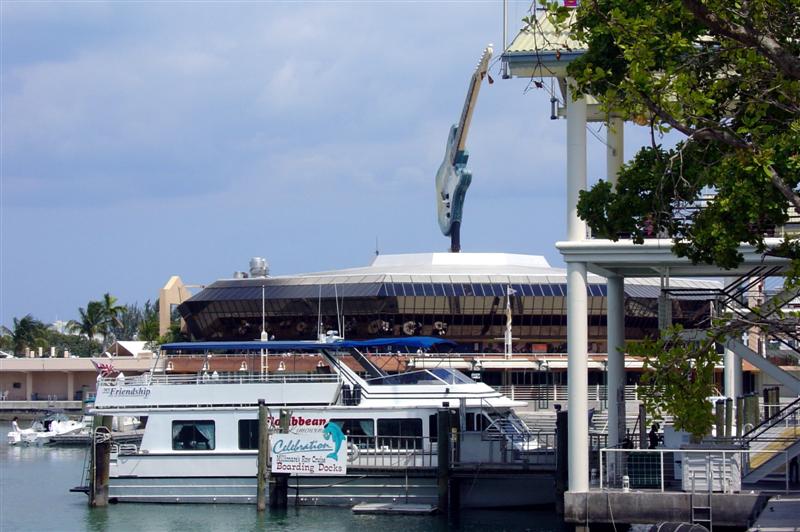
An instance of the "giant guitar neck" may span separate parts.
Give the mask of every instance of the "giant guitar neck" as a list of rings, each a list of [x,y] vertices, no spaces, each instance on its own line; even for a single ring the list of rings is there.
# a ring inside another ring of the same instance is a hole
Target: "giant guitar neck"
[[[492,46],[488,46],[484,51],[471,78],[463,108],[457,128],[455,147],[452,164],[455,164],[458,154],[464,151],[467,137],[475,105],[483,78],[486,76],[488,69],[488,64],[493,52]]]

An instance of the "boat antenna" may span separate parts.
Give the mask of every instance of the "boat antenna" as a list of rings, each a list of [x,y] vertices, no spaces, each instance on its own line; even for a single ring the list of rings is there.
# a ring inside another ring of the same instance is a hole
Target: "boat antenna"
[[[335,298],[336,307],[337,321],[337,326],[339,334],[343,336],[343,328],[342,328],[338,296],[338,285],[334,282]]]
[[[323,332],[322,330],[321,309],[321,283],[319,286],[318,305],[317,328],[317,337],[318,341],[321,340]]]
[[[380,253],[379,248],[379,242],[378,237],[376,234],[375,241],[375,255],[378,256],[379,256]]]
[[[262,329],[260,337],[261,337],[261,341],[267,341],[269,338],[265,325],[265,286],[266,285],[262,284],[262,325],[261,329]]]

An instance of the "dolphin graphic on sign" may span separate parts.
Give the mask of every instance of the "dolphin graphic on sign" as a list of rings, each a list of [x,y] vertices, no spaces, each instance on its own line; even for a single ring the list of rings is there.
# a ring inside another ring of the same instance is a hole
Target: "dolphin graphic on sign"
[[[337,423],[329,422],[324,426],[323,433],[324,439],[333,441],[335,449],[325,457],[338,460],[338,454],[345,437]]]

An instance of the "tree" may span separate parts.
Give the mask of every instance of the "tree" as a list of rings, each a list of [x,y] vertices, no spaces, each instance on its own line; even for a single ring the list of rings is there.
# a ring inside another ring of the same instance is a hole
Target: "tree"
[[[732,268],[741,263],[740,243],[752,244],[758,251],[790,259],[792,265],[786,283],[796,285],[800,279],[800,244],[787,235],[778,246],[769,248],[765,239],[800,209],[800,0],[583,0],[576,11],[548,3],[550,20],[572,31],[572,37],[586,44],[587,51],[567,67],[577,93],[594,95],[606,112],[650,127],[651,142],[620,170],[616,187],[603,180],[581,195],[577,211],[598,238],[631,238],[639,244],[649,235],[663,235],[673,240],[673,252],[694,261]],[[706,342],[684,342],[675,330],[667,331],[659,338],[625,348],[644,357],[650,370],[644,380],[652,384],[645,401],[652,411],[669,407],[679,425],[698,436],[711,427],[710,408],[700,406],[710,388],[706,374],[713,359],[713,341],[722,333],[735,336],[753,324],[716,322]],[[682,137],[674,148],[664,148],[659,142],[669,130]]]
[[[47,328],[45,324],[39,320],[35,319],[30,313],[19,319],[13,318],[13,328],[10,330],[3,327],[5,335],[9,337],[11,346],[16,354],[27,354],[28,350],[35,347],[44,347],[46,344],[46,336]]]
[[[68,327],[71,332],[85,336],[92,341],[98,335],[102,335],[104,325],[106,321],[103,304],[97,301],[90,301],[85,308],[79,308],[80,320],[70,320]]]
[[[138,340],[147,342],[150,344],[156,343],[159,339],[159,321],[157,305],[152,305],[148,299],[143,308],[142,316],[137,335]]]
[[[108,337],[112,334],[113,328],[121,326],[120,315],[126,307],[117,304],[117,299],[109,294],[111,293],[105,293],[100,301],[102,311],[103,321],[100,327],[99,331],[103,336],[103,342],[104,348],[108,343]]]
[[[678,326],[657,339],[646,339],[642,342],[630,343],[625,347],[630,355],[642,357],[643,363],[643,372],[640,382],[648,386],[641,388],[639,395],[649,415],[656,419],[661,419],[664,412],[670,412],[673,416],[675,429],[689,432],[694,442],[698,442],[709,433],[714,422],[714,418],[708,398],[714,394],[715,387],[714,370],[721,357],[716,352],[714,339],[709,337],[697,342],[688,342],[681,337],[681,328]]]
[[[136,303],[124,305],[118,316],[118,323],[111,325],[111,334],[116,339],[131,339],[136,336],[143,318],[143,311]]]
[[[650,126],[653,144],[642,149],[621,171],[616,189],[604,180],[580,196],[579,212],[597,236],[613,239],[629,235],[640,243],[647,233],[662,233],[673,239],[675,252],[696,262],[712,263],[728,269],[741,263],[740,242],[752,243],[758,250],[792,259],[795,272],[800,273],[800,247],[795,239],[786,238],[777,249],[768,249],[763,238],[788,220],[791,207],[800,212],[800,149],[800,0],[583,0],[570,26],[575,38],[588,44],[587,52],[567,67],[580,93],[595,95],[605,110]],[[674,148],[664,149],[657,141],[664,131],[676,131],[684,137]],[[569,19],[570,11],[551,5],[552,18],[563,25]]]

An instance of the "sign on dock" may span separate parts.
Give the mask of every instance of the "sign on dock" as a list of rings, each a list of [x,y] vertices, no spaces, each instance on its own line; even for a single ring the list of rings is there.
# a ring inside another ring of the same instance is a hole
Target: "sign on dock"
[[[271,473],[288,473],[295,476],[319,476],[346,475],[347,469],[347,442],[346,437],[335,423],[328,423],[322,433],[278,434],[270,434],[271,464]]]

